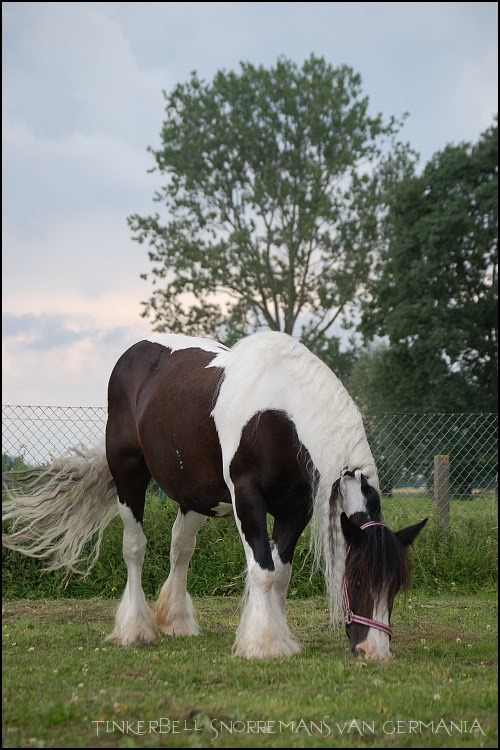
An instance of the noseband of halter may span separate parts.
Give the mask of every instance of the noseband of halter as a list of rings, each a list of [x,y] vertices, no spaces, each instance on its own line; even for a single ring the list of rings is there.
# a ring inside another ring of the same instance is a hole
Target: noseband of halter
[[[344,574],[343,589],[343,595],[345,614],[345,621],[346,627],[352,623],[356,623],[383,631],[388,635],[391,640],[392,636],[392,629],[390,626],[380,622],[354,614],[351,608],[348,591],[346,576]],[[374,526],[385,526],[384,522],[369,522],[360,526],[361,530]],[[346,562],[350,551],[351,547],[349,546],[346,553]]]

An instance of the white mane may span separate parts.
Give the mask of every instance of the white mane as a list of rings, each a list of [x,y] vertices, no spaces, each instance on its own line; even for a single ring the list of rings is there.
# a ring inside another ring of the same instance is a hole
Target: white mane
[[[334,518],[330,519],[329,500],[333,484],[339,477],[343,469],[360,469],[374,487],[378,488],[378,480],[374,460],[367,441],[360,412],[340,381],[327,366],[300,343],[286,334],[275,332],[264,332],[245,337],[230,350],[219,352],[207,367],[222,367],[224,371],[216,404],[212,412],[222,449],[224,476],[230,490],[234,494],[229,468],[240,441],[243,428],[256,413],[268,409],[285,411],[294,423],[300,441],[308,451],[320,478],[316,486],[311,541],[316,564],[322,559],[333,618],[337,619],[341,611],[341,585],[344,567],[344,546],[340,523],[340,508]],[[337,554],[332,558],[330,537],[332,535]]]
[[[243,428],[255,413],[267,409],[278,409],[286,412],[295,424],[299,438],[309,452],[317,470],[331,485],[340,475],[342,469],[361,469],[372,485],[378,488],[378,481],[373,457],[367,442],[360,412],[340,381],[332,371],[302,344],[286,334],[277,332],[263,332],[246,337],[226,352],[220,352],[207,367],[220,367],[225,370],[216,405],[212,413],[216,423],[225,459],[230,463],[238,447]]]

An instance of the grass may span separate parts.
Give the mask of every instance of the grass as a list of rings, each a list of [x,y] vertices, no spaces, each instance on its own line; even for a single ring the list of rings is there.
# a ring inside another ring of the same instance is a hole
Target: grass
[[[3,709],[3,747],[437,747],[497,747],[496,688],[497,603],[489,594],[431,597],[418,592],[397,603],[393,616],[395,657],[387,664],[364,663],[351,656],[345,635],[330,631],[324,599],[291,600],[287,608],[289,625],[302,643],[303,653],[291,659],[268,662],[250,662],[230,656],[240,602],[234,597],[201,598],[194,600],[203,634],[200,638],[163,639],[149,648],[121,648],[104,643],[104,635],[111,630],[116,603],[108,600],[25,600],[4,602],[3,649],[4,672]]]
[[[433,595],[450,592],[463,594],[496,587],[498,550],[496,498],[481,501],[451,501],[451,527],[446,532],[435,523],[431,498],[416,496],[407,497],[395,494],[392,498],[383,500],[383,510],[387,523],[396,530],[429,516],[430,521],[417,539],[413,551],[413,588]],[[121,595],[126,576],[122,555],[122,523],[116,517],[106,531],[98,563],[87,580],[72,576],[65,582],[60,571],[42,576],[43,561],[33,560],[3,548],[3,597],[8,599],[70,596],[88,598],[98,596],[116,599]],[[245,562],[243,548],[233,519],[209,518],[198,534],[198,543],[191,564],[188,583],[190,593],[196,596],[229,596],[242,593]],[[169,549],[171,528],[177,512],[175,503],[154,496],[147,499],[144,523],[145,533],[148,541],[143,572],[143,586],[146,596],[155,597],[169,573]],[[325,582],[320,574],[311,575],[311,560],[308,556],[310,530],[306,529],[297,546],[289,595],[290,599],[323,595]]]

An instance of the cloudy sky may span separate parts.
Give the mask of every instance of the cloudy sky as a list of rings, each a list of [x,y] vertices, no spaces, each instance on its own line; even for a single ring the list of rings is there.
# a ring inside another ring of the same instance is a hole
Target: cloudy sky
[[[150,325],[140,317],[140,301],[149,297],[150,287],[139,275],[150,270],[145,247],[132,242],[125,218],[132,213],[151,213],[156,206],[151,199],[159,178],[146,172],[153,162],[145,147],[158,145],[163,113],[162,89],[169,90],[195,70],[207,80],[220,68],[238,70],[240,59],[271,67],[281,53],[300,64],[314,51],[335,66],[346,62],[362,75],[364,93],[370,98],[372,112],[399,115],[407,110],[411,114],[401,135],[426,159],[449,142],[475,140],[492,122],[497,109],[497,3],[316,3],[312,2],[164,3],[43,3],[3,2],[3,404],[105,406],[108,375],[121,351],[150,332]]]

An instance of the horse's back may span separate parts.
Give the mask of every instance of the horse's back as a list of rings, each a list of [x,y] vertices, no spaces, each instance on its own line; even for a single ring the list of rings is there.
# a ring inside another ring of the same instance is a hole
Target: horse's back
[[[126,351],[117,363],[111,375],[108,394],[108,417],[107,440],[110,449],[125,453],[133,446],[141,452],[154,479],[168,495],[182,504],[193,504],[202,512],[227,499],[227,489],[222,478],[220,445],[211,413],[218,389],[221,372],[217,367],[206,368],[217,352],[196,347],[174,350],[157,343],[142,340]]]

